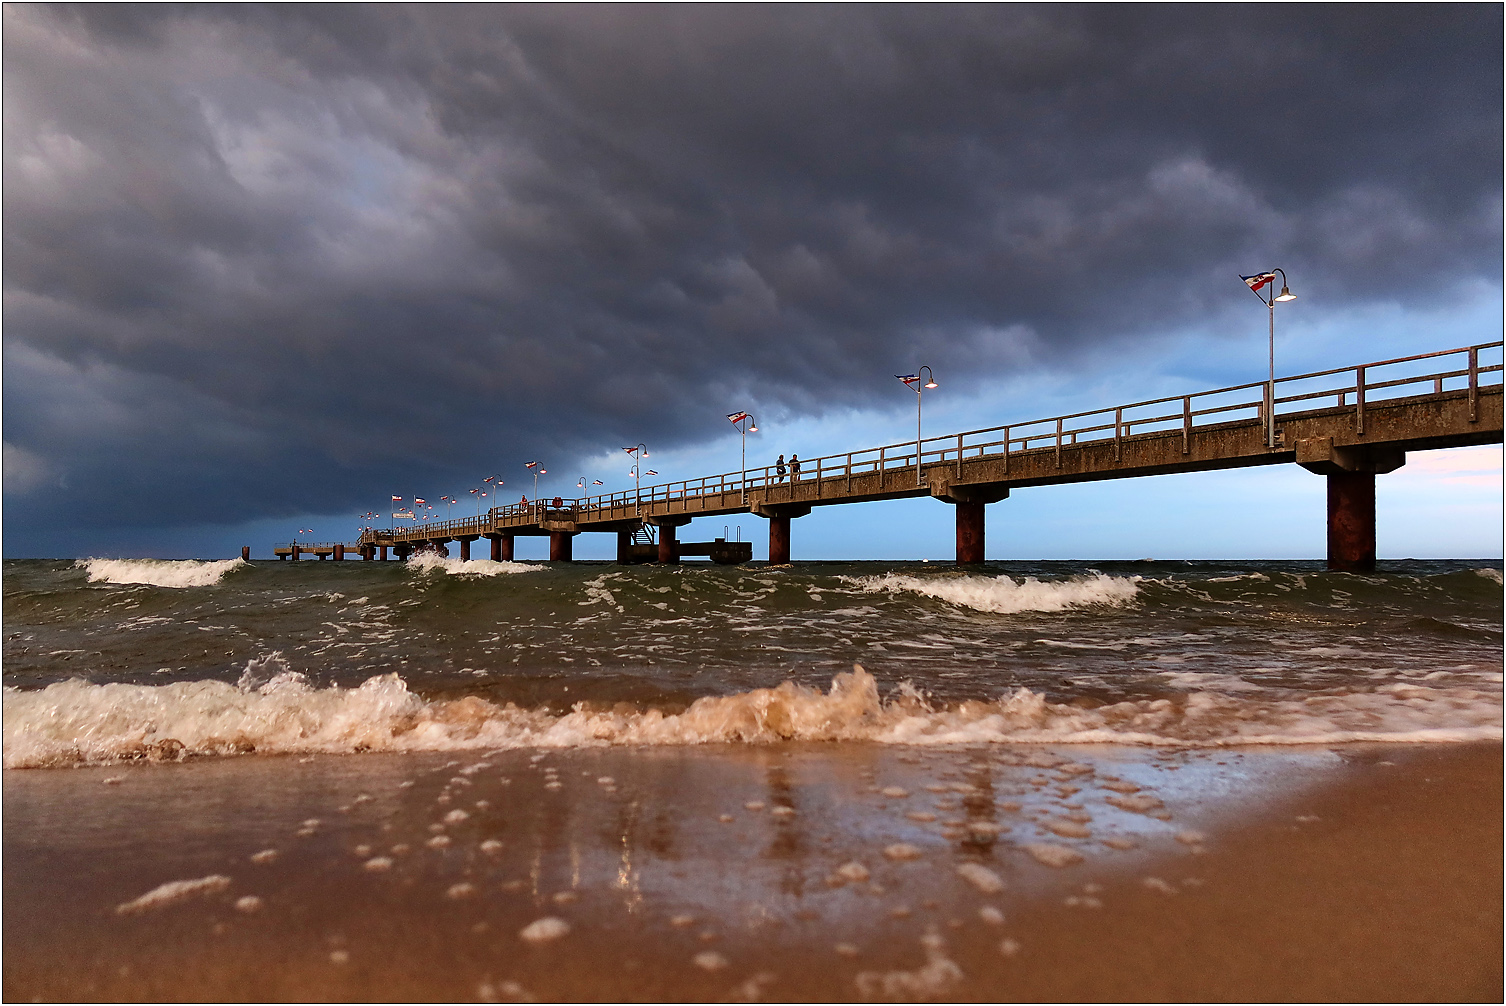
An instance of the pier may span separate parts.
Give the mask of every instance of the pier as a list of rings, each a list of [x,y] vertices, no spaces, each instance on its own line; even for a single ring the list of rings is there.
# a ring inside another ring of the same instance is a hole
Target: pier
[[[792,555],[792,523],[816,507],[928,496],[955,509],[957,563],[984,561],[985,505],[1005,500],[1015,488],[1293,463],[1327,480],[1328,568],[1360,572],[1375,568],[1375,477],[1400,469],[1410,451],[1502,443],[1502,341],[1475,346],[1287,377],[1092,411],[951,434],[806,460],[800,475],[781,476],[770,466],[579,499],[558,498],[497,507],[478,517],[363,532],[355,548],[364,560],[404,557],[457,542],[461,559],[471,559],[472,544],[485,539],[492,560],[511,560],[516,536],[548,536],[552,561],[570,561],[576,534],[616,533],[618,562],[676,562],[686,555],[708,555],[717,562],[743,562],[752,557],[748,543],[678,543],[676,530],[697,517],[751,514],[769,520],[769,562],[788,563]],[[315,554],[323,546],[297,546]]]

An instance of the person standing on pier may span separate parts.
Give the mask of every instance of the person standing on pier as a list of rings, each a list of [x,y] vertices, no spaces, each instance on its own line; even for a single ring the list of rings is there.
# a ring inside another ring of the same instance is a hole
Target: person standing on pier
[[[792,454],[790,458],[789,466],[791,479],[792,482],[798,482],[801,470],[798,455]]]
[[[776,469],[777,481],[782,483],[785,479],[786,475],[786,468],[784,455],[781,453],[778,457],[776,464]]]

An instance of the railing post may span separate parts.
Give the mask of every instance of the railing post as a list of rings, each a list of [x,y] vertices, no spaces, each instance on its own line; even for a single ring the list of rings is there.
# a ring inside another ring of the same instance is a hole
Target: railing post
[[[1055,467],[1059,469],[1062,467],[1061,460],[1063,421],[1060,417],[1056,419],[1055,444]]]
[[[885,480],[885,459],[886,447],[881,447],[880,450],[878,463],[879,479],[879,483],[878,487],[879,491],[883,491]]]
[[[824,458],[818,456],[817,461],[816,477],[817,499],[822,498],[822,470]]]
[[[1471,347],[1468,351],[1468,422],[1473,423],[1478,422],[1478,347]]]
[[[1366,366],[1358,366],[1356,370],[1357,379],[1356,384],[1356,435],[1364,435],[1364,416],[1366,381]]]
[[[956,472],[959,479],[961,478],[964,445],[963,444],[963,434],[959,433],[957,436],[957,453]]]
[[[1011,447],[1010,442],[1010,426],[1004,426],[1003,449],[1003,460],[1004,464],[1003,469],[1005,475],[1009,475],[1009,456]]]
[[[852,468],[852,454],[849,452],[846,456],[846,464],[845,468],[846,478],[846,491],[850,492],[851,488]]]
[[[1117,407],[1115,411],[1114,454],[1116,462],[1120,461],[1122,457],[1121,431],[1122,429],[1122,407]]]
[[[1190,396],[1183,396],[1183,418],[1182,439],[1183,441],[1182,452],[1185,455],[1190,453],[1190,434],[1192,418],[1190,404]]]

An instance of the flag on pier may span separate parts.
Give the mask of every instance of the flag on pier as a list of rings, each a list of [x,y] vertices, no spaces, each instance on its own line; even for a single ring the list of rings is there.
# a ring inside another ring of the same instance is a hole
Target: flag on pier
[[[658,475],[657,471],[649,470],[644,473],[647,476],[656,476]]]
[[[912,387],[918,380],[918,376],[914,374],[909,375],[895,375],[897,379],[901,380],[907,387]]]
[[[600,486],[604,484],[601,480],[593,480],[592,485],[595,486]]]
[[[627,453],[634,456],[638,448],[636,447],[624,447],[623,450]]]
[[[392,496],[391,498],[393,502],[398,502],[402,501],[403,497],[399,496]]]
[[[525,468],[530,469],[535,468],[539,463],[535,461],[533,462],[529,462],[525,464]]]
[[[414,502],[420,505],[427,505],[425,499],[415,497]]]
[[[728,420],[735,425],[749,415],[745,412],[737,412],[732,414],[727,415]]]
[[[1241,279],[1249,286],[1251,290],[1258,293],[1263,288],[1274,280],[1277,275],[1273,272],[1265,272],[1246,276],[1242,275]]]

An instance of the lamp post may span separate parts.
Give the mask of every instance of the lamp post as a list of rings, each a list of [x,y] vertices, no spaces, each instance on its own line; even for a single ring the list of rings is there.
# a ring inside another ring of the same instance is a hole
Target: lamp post
[[[917,392],[917,453],[916,464],[917,486],[922,485],[921,412],[923,389],[933,389],[939,386],[934,380],[934,375],[930,367],[922,365],[916,373],[909,375],[896,375],[906,386]],[[922,371],[926,376],[926,383],[921,384],[921,377]]]
[[[756,419],[750,414],[742,411],[726,415],[728,419],[741,434],[741,501],[745,506],[747,502],[746,471],[746,433],[751,432],[757,432]]]
[[[1273,449],[1276,445],[1274,412],[1275,400],[1274,373],[1274,303],[1279,302],[1289,302],[1296,299],[1296,295],[1290,292],[1285,271],[1278,269],[1241,277],[1254,294],[1268,307],[1269,317],[1268,362],[1268,380],[1264,393],[1264,410],[1266,422],[1266,446]],[[1282,287],[1279,295],[1275,293],[1274,284],[1277,272],[1281,275]],[[1262,288],[1267,290],[1266,296],[1261,295]]]
[[[631,473],[635,479],[635,515],[641,517],[641,466],[640,459],[650,456],[645,444],[641,443],[633,447],[626,447],[622,449],[634,459]]]

